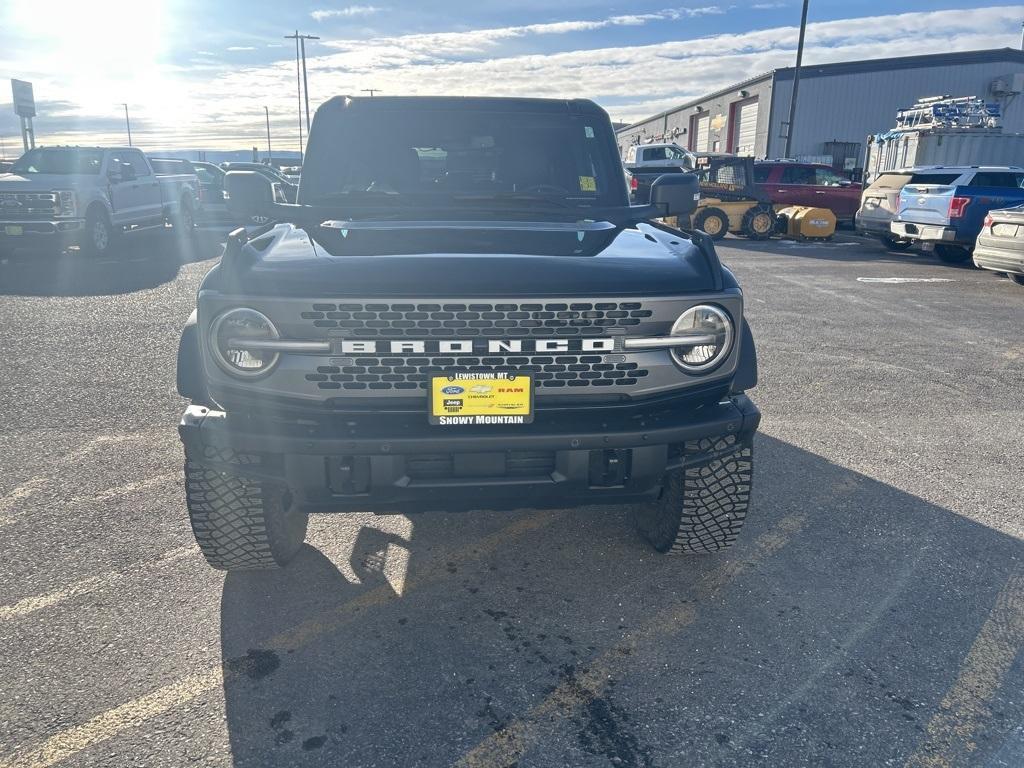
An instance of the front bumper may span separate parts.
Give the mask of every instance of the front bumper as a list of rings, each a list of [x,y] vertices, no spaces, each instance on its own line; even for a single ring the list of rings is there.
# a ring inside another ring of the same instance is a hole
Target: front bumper
[[[552,414],[532,424],[512,427],[430,427],[422,414],[380,412],[344,415],[332,420],[303,421],[240,416],[193,405],[186,410],[178,429],[189,458],[219,471],[286,485],[296,505],[308,512],[490,508],[547,508],[633,501],[655,497],[666,470],[703,463],[749,444],[760,420],[760,412],[745,395],[736,395],[717,403],[682,407],[664,403],[646,408],[609,409],[596,418],[569,413]],[[726,438],[717,449],[694,449],[695,440]],[[230,459],[238,454],[246,456],[245,464]]]
[[[957,231],[952,228],[939,225],[929,225],[900,221],[893,221],[890,226],[891,233],[897,237],[907,240],[923,242],[934,242],[954,244],[959,243]]]
[[[8,247],[30,247],[43,246],[52,247],[58,243],[61,247],[78,244],[84,225],[84,219],[54,219],[52,220],[8,220],[0,221],[0,243]]]

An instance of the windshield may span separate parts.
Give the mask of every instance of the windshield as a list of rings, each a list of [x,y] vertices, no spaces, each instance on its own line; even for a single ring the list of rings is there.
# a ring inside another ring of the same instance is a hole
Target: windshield
[[[29,151],[14,163],[11,172],[23,174],[55,174],[59,175],[78,174],[98,175],[104,158],[102,150],[67,148],[37,148]]]
[[[622,168],[612,143],[595,115],[581,115],[453,110],[405,114],[385,111],[347,114],[335,124],[322,123],[320,138],[325,141],[315,159],[305,163],[302,184],[302,203],[323,203],[345,199],[385,198],[398,205],[461,205],[475,200],[485,204],[497,202],[578,207],[625,205]]]

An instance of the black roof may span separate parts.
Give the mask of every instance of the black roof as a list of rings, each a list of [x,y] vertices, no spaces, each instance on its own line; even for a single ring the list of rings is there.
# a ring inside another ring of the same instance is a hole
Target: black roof
[[[607,114],[600,106],[588,99],[552,99],[540,98],[457,96],[343,96],[335,96],[323,103],[318,110],[353,109],[382,111],[403,110],[444,110],[557,113],[562,112],[577,114]]]

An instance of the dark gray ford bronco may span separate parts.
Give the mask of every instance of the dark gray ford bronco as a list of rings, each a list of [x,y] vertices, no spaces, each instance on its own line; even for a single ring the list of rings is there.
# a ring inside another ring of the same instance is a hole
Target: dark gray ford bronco
[[[744,393],[756,384],[756,357],[739,286],[704,233],[674,230],[658,219],[690,213],[696,207],[697,181],[691,174],[670,174],[654,182],[649,205],[631,207],[609,117],[590,101],[471,98],[337,98],[319,107],[311,130],[296,204],[286,204],[253,172],[230,172],[225,183],[236,216],[266,216],[272,223],[255,231],[231,233],[221,262],[205,277],[179,347],[178,390],[191,401],[181,421],[188,509],[196,540],[210,565],[224,570],[285,565],[303,543],[309,513],[625,505],[641,534],[659,551],[709,554],[733,544],[747,515],[751,486],[753,437],[761,414]]]

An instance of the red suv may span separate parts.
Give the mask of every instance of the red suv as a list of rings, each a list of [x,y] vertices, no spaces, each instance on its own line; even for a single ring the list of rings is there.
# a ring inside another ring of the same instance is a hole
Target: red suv
[[[832,209],[838,221],[851,223],[860,206],[862,185],[855,183],[826,165],[784,161],[765,161],[755,163],[754,172],[755,185],[768,197],[776,208],[793,205],[801,205]]]

